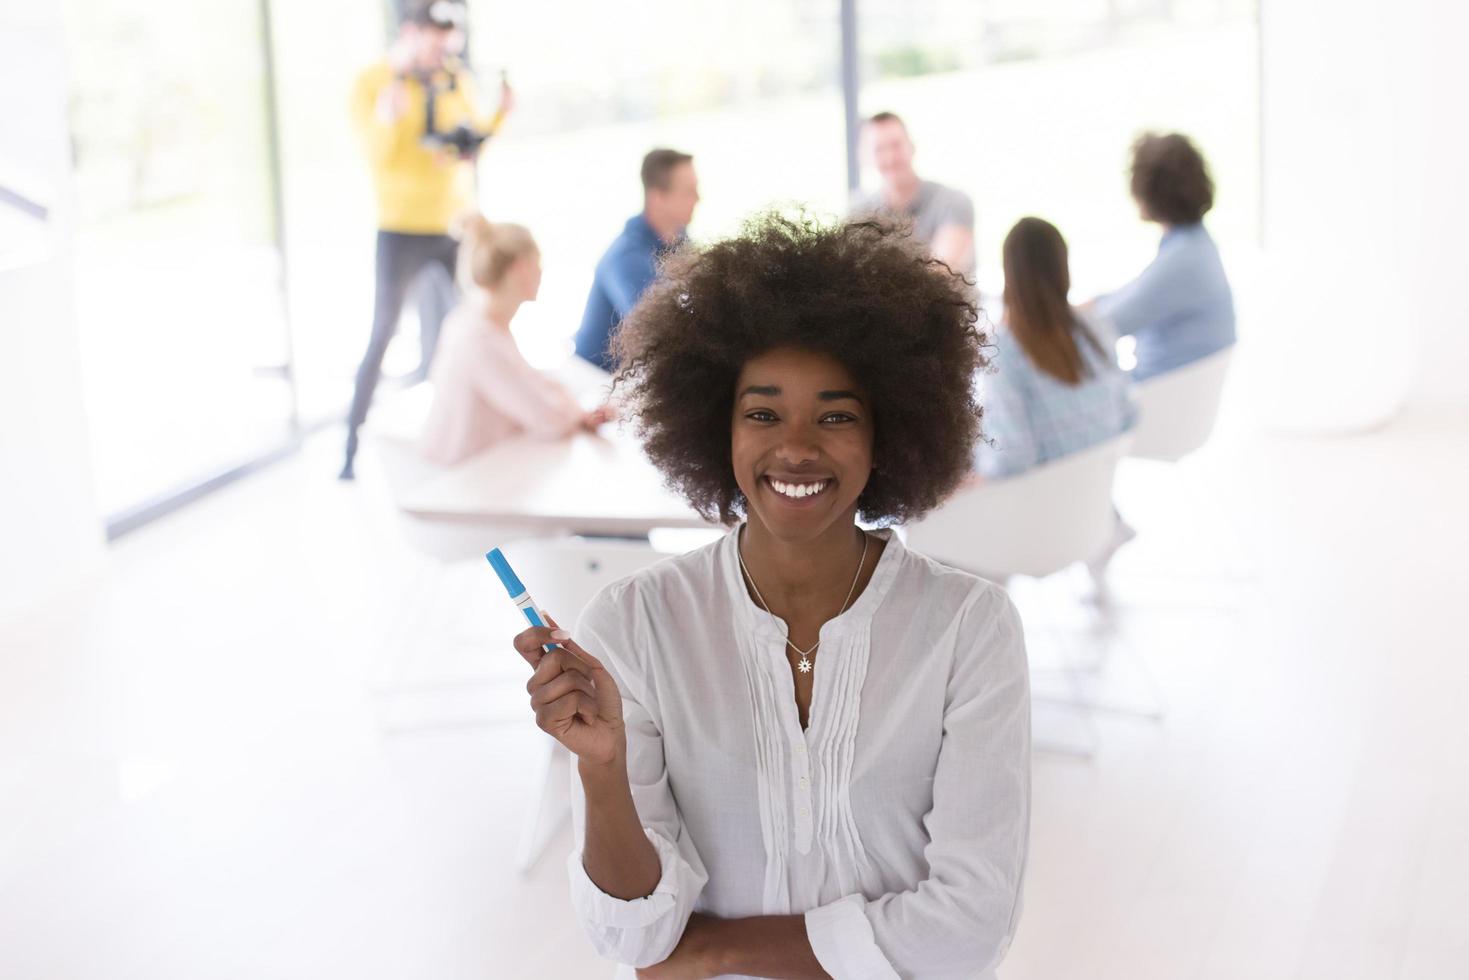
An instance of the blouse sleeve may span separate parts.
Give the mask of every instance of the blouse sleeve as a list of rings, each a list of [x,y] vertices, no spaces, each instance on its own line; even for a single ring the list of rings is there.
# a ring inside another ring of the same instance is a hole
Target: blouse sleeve
[[[473,373],[475,389],[485,401],[514,420],[532,437],[540,439],[558,439],[571,435],[580,426],[585,413],[563,384],[533,368],[513,346],[497,346],[485,349],[484,360]]]
[[[615,607],[606,591],[590,604],[577,627],[577,641],[602,661],[617,682],[622,698],[626,729],[628,775],[635,806],[646,834],[658,853],[662,873],[653,893],[641,899],[623,900],[605,894],[584,870],[585,798],[574,768],[571,781],[574,849],[568,860],[573,905],[583,928],[600,956],[634,967],[652,966],[667,959],[679,942],[708,877],[702,860],[684,828],[668,779],[656,709],[630,665],[633,661],[632,651],[620,648],[614,637],[631,632],[614,625],[598,628],[612,617],[629,614]]]
[[[989,975],[1005,955],[1017,924],[1028,844],[1030,799],[1030,724],[1028,676],[1021,623],[1013,605],[999,592],[989,593],[998,600],[977,602],[957,624],[959,635],[972,637],[960,647],[947,689],[943,737],[934,778],[933,805],[923,822],[929,841],[923,852],[930,874],[908,891],[890,893],[870,901],[856,893],[805,913],[811,947],[825,970],[838,980],[878,978],[969,978]]]
[[[383,70],[369,68],[357,77],[351,95],[351,116],[370,162],[378,165],[408,141],[408,121],[405,117],[395,121],[384,121],[377,117],[377,102],[384,88],[393,82],[392,76]]]

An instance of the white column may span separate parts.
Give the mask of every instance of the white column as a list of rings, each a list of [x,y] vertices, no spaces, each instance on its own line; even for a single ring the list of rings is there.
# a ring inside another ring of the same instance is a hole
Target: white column
[[[1260,417],[1283,429],[1320,432],[1365,430],[1389,422],[1407,402],[1462,400],[1465,386],[1453,377],[1469,357],[1462,316],[1452,295],[1468,256],[1463,235],[1466,220],[1464,91],[1469,91],[1467,59],[1449,49],[1466,38],[1464,6],[1425,0],[1262,0],[1262,115],[1264,252],[1261,291],[1250,336],[1259,372]]]

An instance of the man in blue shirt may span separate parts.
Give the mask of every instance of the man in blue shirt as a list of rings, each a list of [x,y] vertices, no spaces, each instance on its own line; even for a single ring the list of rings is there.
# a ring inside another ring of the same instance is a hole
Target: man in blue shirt
[[[583,319],[575,339],[576,355],[610,372],[615,369],[608,345],[615,330],[656,275],[656,264],[659,253],[681,242],[699,199],[697,180],[690,155],[669,149],[654,149],[643,158],[641,173],[644,195],[644,211],[630,219],[597,264]]]
[[[1137,363],[1132,375],[1137,382],[1161,375],[1231,346],[1235,341],[1235,315],[1232,294],[1216,245],[1202,223],[1212,206],[1214,186],[1201,154],[1186,137],[1178,134],[1161,135],[1145,134],[1133,146],[1131,189],[1143,219],[1159,223],[1164,229],[1157,256],[1133,282],[1095,301],[1094,309],[1110,322],[1119,335],[1135,337]]]

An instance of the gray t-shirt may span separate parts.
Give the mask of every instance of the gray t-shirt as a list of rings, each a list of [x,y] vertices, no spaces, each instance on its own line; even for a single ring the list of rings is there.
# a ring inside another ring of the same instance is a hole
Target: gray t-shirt
[[[877,213],[904,218],[912,222],[914,239],[926,245],[931,243],[941,228],[951,225],[960,225],[973,233],[975,221],[973,203],[969,196],[960,190],[930,180],[920,180],[917,193],[907,207],[900,212],[888,211],[881,191],[858,196],[851,210],[853,216]],[[956,270],[972,277],[975,270],[972,249],[969,269]]]

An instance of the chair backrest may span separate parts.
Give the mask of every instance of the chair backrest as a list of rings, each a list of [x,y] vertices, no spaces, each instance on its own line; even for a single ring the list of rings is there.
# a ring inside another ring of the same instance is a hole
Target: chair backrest
[[[566,628],[573,629],[587,603],[601,588],[668,556],[642,541],[570,537],[550,539],[526,539],[505,544],[502,549],[518,576],[539,605]]]
[[[1131,444],[1129,433],[1014,476],[958,491],[939,508],[905,530],[908,547],[944,563],[1001,581],[1011,575],[1044,576],[1095,556],[1109,538],[1115,520],[1112,501],[1113,480],[1118,463]]]
[[[1130,456],[1167,461],[1175,461],[1203,446],[1214,428],[1233,348],[1231,347],[1190,364],[1140,383],[1137,387],[1139,419]]]

